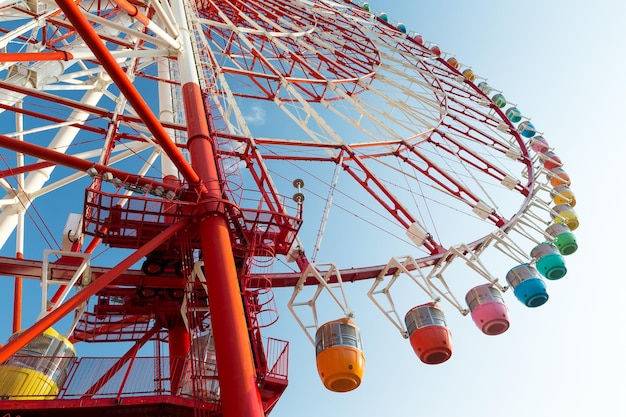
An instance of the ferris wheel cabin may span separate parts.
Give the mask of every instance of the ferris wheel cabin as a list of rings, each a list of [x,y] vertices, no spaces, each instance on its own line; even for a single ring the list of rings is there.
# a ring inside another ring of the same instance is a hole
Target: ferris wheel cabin
[[[417,306],[408,311],[405,317],[405,321],[411,345],[413,349],[423,363],[428,364],[439,364],[445,362],[451,357],[452,353],[451,332],[446,325],[445,316],[442,309],[438,307],[434,302],[429,303]]]
[[[76,352],[71,342],[50,327],[43,333],[27,344],[0,366],[0,397],[10,400],[37,400],[54,399],[58,394],[60,388],[66,380],[68,372],[76,357]],[[9,340],[13,340],[18,334],[14,334]]]
[[[472,288],[466,295],[466,302],[469,307],[473,321],[484,334],[491,335],[497,335],[505,332],[510,326],[508,310],[504,301],[503,296],[500,290],[492,284],[488,283]]]
[[[349,319],[340,319],[326,323],[318,328],[316,332],[316,362],[319,375],[327,389],[337,392],[345,392],[354,390],[361,384],[365,367],[365,358],[362,350],[360,332],[358,327]]]

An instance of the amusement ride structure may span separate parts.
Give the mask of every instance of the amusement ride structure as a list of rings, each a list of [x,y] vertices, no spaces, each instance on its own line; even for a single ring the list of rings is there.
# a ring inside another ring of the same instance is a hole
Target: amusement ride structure
[[[526,115],[449,53],[364,3],[335,0],[0,0],[0,210],[0,275],[14,283],[13,327],[0,351],[0,410],[11,416],[143,415],[257,417],[269,414],[287,386],[288,341],[263,337],[262,330],[279,320],[273,288],[293,289],[287,307],[312,343],[323,386],[338,393],[356,389],[363,379],[365,362],[357,316],[348,303],[347,282],[371,282],[367,296],[409,342],[424,364],[444,363],[452,354],[452,341],[445,314],[467,315],[487,335],[498,335],[510,328],[506,296],[534,309],[548,301],[548,286],[567,273],[564,257],[577,250],[575,198],[561,160]],[[414,305],[403,310],[397,287],[415,289]],[[39,305],[37,318],[22,320],[23,311]],[[86,345],[100,353],[91,357],[78,355]]]

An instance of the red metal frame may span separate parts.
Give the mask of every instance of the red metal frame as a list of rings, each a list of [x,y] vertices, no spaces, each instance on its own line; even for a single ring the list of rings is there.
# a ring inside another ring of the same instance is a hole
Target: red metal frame
[[[209,413],[203,415],[223,415],[221,402],[218,397],[203,398],[199,404],[198,398],[180,392],[180,387],[190,382],[185,380],[194,376],[180,372],[176,374],[171,373],[172,369],[183,370],[185,358],[151,357],[140,357],[136,355],[142,344],[157,333],[158,329],[154,328],[121,358],[103,358],[85,357],[76,359],[67,372],[67,378],[55,400],[37,400],[24,396],[22,400],[2,402],[4,412],[16,411],[25,416],[38,414],[41,410],[45,410],[46,415],[77,416],[89,414],[102,415],[115,411],[118,415],[162,415],[169,412],[181,416],[194,416],[197,409]],[[268,412],[272,409],[286,388],[288,381],[288,342],[269,338],[267,342],[267,353],[266,362],[269,366],[258,379],[263,407]],[[216,376],[213,371],[207,370],[203,375],[205,384]]]
[[[211,306],[213,330],[215,335],[215,346],[218,363],[224,416],[239,416],[260,417],[264,415],[263,406],[256,380],[256,374],[248,331],[230,239],[230,233],[226,216],[219,206],[222,195],[218,172],[212,148],[211,137],[201,92],[197,84],[190,83],[183,85],[184,107],[188,124],[188,147],[191,158],[191,167],[187,162],[165,130],[90,24],[81,13],[77,4],[70,0],[57,0],[58,5],[126,97],[161,146],[176,166],[181,174],[206,202],[204,206],[205,212],[197,214],[204,217],[200,222],[201,241],[205,259],[208,293]],[[170,348],[179,353],[184,350],[184,337],[170,342]],[[135,254],[146,255],[150,252],[138,250]],[[5,347],[0,353],[1,360],[3,351],[11,351]]]
[[[69,60],[71,53],[54,51],[56,42],[77,34],[82,38],[138,115],[119,114],[119,119],[144,124],[185,179],[181,184],[146,178],[0,135],[0,146],[46,160],[9,171],[0,171],[0,178],[57,164],[85,172],[94,168],[98,176],[88,193],[85,210],[86,234],[94,237],[85,253],[101,242],[116,247],[135,249],[134,253],[112,269],[92,267],[92,283],[0,350],[0,363],[38,334],[94,295],[102,302],[85,314],[74,335],[74,341],[105,341],[108,336],[137,343],[84,391],[80,401],[65,391],[55,401],[45,404],[52,411],[75,407],[74,412],[82,414],[91,409],[117,407],[117,411],[147,405],[163,412],[167,407],[182,407],[188,412],[195,407],[228,417],[260,417],[271,410],[287,385],[286,361],[287,345],[283,345],[276,361],[265,355],[255,303],[246,297],[245,286],[293,286],[299,280],[299,273],[248,276],[236,262],[260,254],[287,254],[302,223],[300,206],[297,216],[289,216],[263,162],[273,158],[262,154],[259,147],[272,145],[272,140],[219,136],[212,127],[211,105],[194,81],[181,85],[187,126],[161,123],[122,69],[73,0],[56,0],[72,26],[59,21],[56,31],[46,28],[45,43],[53,52],[0,54],[0,61]],[[288,97],[280,96],[280,81],[288,78],[307,101],[334,100],[338,95],[326,85],[325,72],[332,65],[336,84],[348,95],[360,94],[363,83],[371,82],[380,58],[374,44],[351,20],[329,8],[314,19],[306,13],[293,17],[300,25],[319,24],[330,31],[342,27],[343,47],[328,55],[320,54],[317,62],[293,54],[293,63],[278,70],[270,61],[283,55],[264,35],[248,35],[260,48],[251,50],[217,24],[206,37],[224,37],[224,53],[236,49],[243,56],[240,67],[221,68],[225,74],[247,80],[246,88],[235,92],[235,96],[287,101]],[[149,277],[127,268],[155,251],[172,249],[172,244],[202,250],[218,368],[222,404],[204,404],[178,395],[184,372],[182,363],[190,349],[192,338],[180,315],[180,304],[162,294],[146,301],[136,294],[137,289],[179,290],[189,283],[172,273]],[[368,150],[369,144],[333,145],[290,142],[293,147],[332,149],[343,158],[279,155],[284,160],[306,159],[337,163],[405,228],[416,221],[364,162],[385,146],[396,147],[394,155],[402,158],[406,152],[420,159],[428,168],[413,167],[447,191],[473,205],[479,199],[416,150],[412,141],[377,144]],[[139,362],[136,353],[146,341],[168,336],[170,391],[157,388],[144,397],[127,397],[123,387],[131,383],[131,368]],[[248,169],[259,190],[264,211],[236,207],[220,169],[216,143],[220,138],[246,143],[245,150],[232,155],[248,163]],[[110,174],[126,184],[177,192],[177,201],[141,196],[117,196],[128,203],[119,205],[99,187],[104,173]],[[41,277],[41,262],[0,258],[0,273],[16,275],[14,329],[19,327],[19,277]],[[294,15],[282,2],[272,0],[252,6],[240,0],[224,0],[236,21],[240,12],[253,16]],[[107,110],[0,81],[1,88],[107,118]],[[431,137],[413,138],[434,144],[494,178],[502,179],[505,174],[460,144],[455,150]],[[433,79],[450,97],[437,96],[443,107],[461,106],[457,112],[495,126],[495,120],[455,101],[452,94],[467,94],[445,80]],[[485,135],[463,120],[442,116],[442,123],[504,153],[508,146]],[[341,271],[343,282],[375,278],[385,266],[375,266]],[[126,365],[126,373],[112,398],[95,398],[102,388]],[[421,266],[433,265],[445,250],[431,236],[424,245],[432,256],[422,260]],[[186,132],[191,163],[187,162],[178,145],[168,135],[167,129]],[[123,10],[147,26],[151,22],[128,0],[113,0]],[[71,276],[75,267],[61,262],[51,265],[51,276],[60,280]],[[212,2],[198,2],[199,12],[218,20]],[[11,111],[54,122],[64,120],[12,107]],[[400,45],[418,56],[431,55],[423,46]],[[94,126],[75,126],[106,138],[109,132]],[[34,410],[41,406],[36,401],[13,405],[15,409]],[[138,135],[112,133],[112,139],[145,140]],[[133,302],[116,306],[111,297],[122,297]],[[489,218],[500,227],[507,220],[495,214]],[[297,260],[298,267],[305,268],[307,261],[303,254]],[[527,196],[527,188],[518,184],[515,190]],[[72,374],[76,378],[79,367],[87,361],[79,360]],[[390,25],[372,30],[397,30]],[[254,245],[261,240],[268,248]]]
[[[56,323],[61,319],[71,313],[83,303],[110,284],[122,272],[127,270],[160,245],[175,234],[183,229],[189,224],[184,220],[170,226],[163,233],[158,235],[148,243],[136,251],[100,277],[57,308],[25,330],[0,349],[0,363],[5,361],[37,336]]]
[[[334,41],[329,38],[319,42],[314,38],[310,39],[316,49],[327,52],[320,54],[313,59],[306,59],[296,54],[291,55],[292,63],[283,67],[273,65],[270,61],[282,55],[283,51],[278,49],[262,34],[249,33],[247,39],[255,44],[255,49],[251,49],[237,37],[232,37],[228,31],[218,25],[204,32],[208,39],[221,39],[223,53],[239,56],[238,65],[223,67],[222,71],[232,77],[240,76],[246,88],[236,92],[237,96],[259,98],[272,100],[278,96],[282,100],[289,100],[280,95],[281,77],[294,80],[293,86],[309,101],[332,100],[338,98],[333,90],[328,88],[325,80],[330,72],[336,84],[348,94],[354,95],[363,91],[362,82],[372,82],[375,71],[381,60],[377,49],[367,35],[352,21],[332,8],[319,4],[314,7],[326,9],[327,13],[313,15],[291,7],[283,1],[269,1],[251,4],[241,0],[223,0],[219,3],[227,17],[232,21],[245,27],[249,24],[242,16],[247,15],[261,23],[273,18],[277,22],[281,20],[291,20],[304,30],[314,26],[322,26],[329,32],[337,33],[341,38],[337,43],[336,48],[328,48],[327,43]],[[214,3],[200,1],[197,6],[200,16],[211,20],[223,21]],[[268,31],[273,31],[273,27],[268,27]]]
[[[78,4],[70,0],[58,0],[57,4],[64,13],[75,29],[106,70],[145,124],[164,151],[176,165],[182,175],[191,186],[198,187],[199,192],[203,190],[200,177],[189,165],[160,122],[151,110],[141,94],[131,82],[94,29],[80,11]]]

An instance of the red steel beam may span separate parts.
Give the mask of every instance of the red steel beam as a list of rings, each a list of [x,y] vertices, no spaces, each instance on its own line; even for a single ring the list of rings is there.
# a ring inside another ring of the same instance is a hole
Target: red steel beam
[[[38,158],[43,159],[54,164],[42,163],[41,167],[49,166],[55,164],[61,165],[81,171],[86,171],[91,168],[95,168],[100,175],[107,172],[116,177],[131,183],[154,188],[158,186],[162,187],[166,190],[171,190],[176,191],[176,187],[149,179],[104,165],[96,163],[31,143],[0,134],[0,147],[29,155]]]
[[[193,82],[187,82],[183,87],[183,97],[186,119],[188,123],[188,143],[192,164],[197,171],[208,190],[204,204],[205,215],[200,222],[201,243],[205,265],[205,271],[216,354],[222,408],[224,417],[261,417],[265,415],[259,388],[256,381],[256,370],[246,316],[230,238],[230,232],[226,215],[221,208],[222,194],[207,116],[199,85]]]
[[[196,188],[199,194],[204,194],[205,189],[197,173],[188,163],[163,126],[147,104],[142,95],[135,87],[89,22],[82,13],[77,3],[72,0],[56,0],[57,4],[98,60],[119,89],[143,121],[154,138],[178,169],[181,174],[190,185]]]
[[[23,293],[22,276],[15,276],[14,287],[14,293],[13,316],[13,321],[12,332],[15,333],[21,330],[22,316],[22,291]],[[20,260],[23,259],[23,254],[20,252],[16,252],[16,259]]]
[[[172,393],[177,393],[180,386],[181,378],[182,377],[185,363],[191,344],[190,335],[186,325],[181,321],[178,323],[168,325],[168,342],[170,362],[170,385]]]
[[[118,371],[132,358],[135,357],[140,348],[144,346],[160,329],[158,326],[154,326],[139,340],[101,377],[89,388],[81,398],[82,399],[92,397],[113,378]],[[122,390],[123,386],[119,388]]]
[[[16,176],[20,174],[26,173],[37,170],[57,165],[55,163],[48,161],[41,161],[36,163],[7,169],[0,171],[0,178],[5,178],[11,176]]]
[[[98,292],[102,290],[112,282],[123,272],[127,270],[178,232],[184,229],[188,224],[188,220],[185,219],[170,226],[147,243],[100,277],[84,288],[64,303],[41,319],[35,322],[32,326],[16,336],[16,338],[9,342],[0,349],[0,363],[5,362],[10,356],[14,354],[28,343],[47,329],[72,312],[83,303]]]
[[[0,62],[20,62],[43,61],[57,61],[61,60],[66,61],[73,59],[72,54],[66,51],[56,51],[54,52],[31,52],[9,53],[0,53]]]

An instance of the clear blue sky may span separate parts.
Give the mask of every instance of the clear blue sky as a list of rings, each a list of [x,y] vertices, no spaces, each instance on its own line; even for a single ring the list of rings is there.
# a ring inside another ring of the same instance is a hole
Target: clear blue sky
[[[582,225],[575,231],[581,249],[567,259],[568,275],[553,288],[550,301],[536,310],[509,302],[513,323],[508,332],[495,338],[482,335],[467,318],[454,323],[453,333],[455,349],[452,359],[439,366],[427,366],[418,361],[408,344],[371,304],[358,310],[357,321],[362,327],[367,364],[366,374],[362,386],[352,393],[338,394],[326,391],[317,377],[312,346],[303,338],[291,335],[290,385],[272,415],[276,417],[350,416],[439,417],[457,416],[508,417],[526,416],[625,415],[626,409],[622,399],[626,369],[623,296],[626,286],[619,260],[623,255],[623,238],[626,228],[619,217],[626,202],[622,182],[626,137],[621,121],[626,113],[623,44],[626,40],[626,5],[619,1],[543,1],[507,2],[492,0],[463,2],[371,0],[372,11],[386,11],[391,21],[405,22],[409,30],[421,32],[425,39],[439,44],[512,100],[543,133],[563,160],[577,198],[576,210]],[[294,320],[287,314],[280,316],[286,328]],[[354,295],[363,297],[367,289],[353,288]]]

